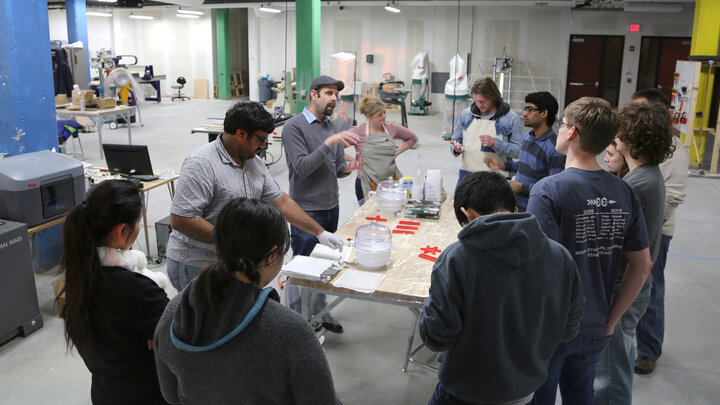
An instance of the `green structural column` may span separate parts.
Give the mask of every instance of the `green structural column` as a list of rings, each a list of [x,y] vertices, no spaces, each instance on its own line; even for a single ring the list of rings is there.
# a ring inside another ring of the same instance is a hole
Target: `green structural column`
[[[229,9],[219,9],[216,11],[217,47],[218,84],[218,98],[227,100],[231,98],[231,74],[229,28]]]
[[[320,74],[320,36],[321,0],[296,0],[296,58],[296,90],[305,92],[304,98],[301,94],[297,94],[297,109],[296,113],[300,113],[309,103],[309,87],[313,78]]]

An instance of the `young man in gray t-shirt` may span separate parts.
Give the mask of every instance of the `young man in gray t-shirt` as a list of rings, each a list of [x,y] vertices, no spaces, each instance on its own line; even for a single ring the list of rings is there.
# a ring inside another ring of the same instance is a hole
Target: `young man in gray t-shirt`
[[[673,149],[670,117],[665,108],[656,104],[630,103],[620,111],[620,126],[615,140],[618,152],[622,154],[628,165],[630,172],[622,179],[631,186],[640,199],[649,239],[651,259],[655,261],[660,247],[665,197],[664,179],[658,165],[673,153]],[[632,398],[632,384],[635,360],[634,338],[636,325],[647,309],[653,279],[649,276],[641,291],[621,319],[622,327],[616,328],[609,344],[599,362],[594,385],[597,404],[625,403],[630,405]],[[616,291],[624,272],[624,267],[617,276]]]

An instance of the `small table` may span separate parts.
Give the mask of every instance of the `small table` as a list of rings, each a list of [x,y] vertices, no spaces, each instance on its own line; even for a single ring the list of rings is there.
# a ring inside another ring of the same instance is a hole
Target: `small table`
[[[174,196],[175,189],[174,182],[179,178],[179,174],[173,177],[166,179],[159,179],[148,181],[142,181],[141,183],[143,187],[140,190],[143,200],[143,206],[142,211],[144,232],[146,244],[146,255],[150,257],[150,249],[147,216],[147,193],[151,190],[166,184],[171,198],[171,200]],[[93,177],[94,185],[106,180],[117,179],[125,179],[119,175],[104,175]]]
[[[354,237],[358,227],[372,222],[366,218],[380,217],[387,220],[377,222],[393,230],[402,225],[398,221],[411,221],[420,223],[419,230],[414,234],[393,234],[393,249],[389,264],[385,269],[372,272],[385,274],[385,278],[371,295],[347,289],[334,287],[332,283],[347,269],[366,271],[358,265],[352,256],[342,269],[329,283],[291,277],[290,283],[300,287],[302,304],[303,317],[311,322],[317,321],[346,298],[357,299],[407,307],[413,315],[403,367],[403,371],[407,370],[408,363],[411,361],[431,370],[435,369],[412,358],[420,350],[422,344],[413,349],[413,341],[419,317],[425,298],[429,296],[430,278],[434,262],[420,257],[424,247],[429,246],[444,250],[448,245],[457,240],[457,235],[461,228],[456,219],[451,198],[446,198],[441,207],[440,220],[396,217],[379,213],[375,200],[371,198],[345,223],[336,231],[337,235],[346,240]],[[338,297],[318,314],[311,316],[309,312],[312,296],[317,293],[333,295]],[[430,256],[438,257],[439,253],[431,253]]]
[[[160,81],[166,79],[166,75],[156,75],[149,79],[136,78],[137,82],[141,84],[149,84],[155,89],[156,93],[156,97],[149,97],[145,96],[145,100],[161,102],[161,96]]]
[[[86,117],[92,120],[95,125],[99,140],[99,150],[100,158],[104,158],[104,155],[102,145],[102,127],[105,122],[105,118],[111,117],[115,120],[118,116],[124,118],[126,122],[128,134],[128,144],[132,145],[131,134],[131,127],[130,123],[131,117],[135,112],[135,106],[117,106],[113,108],[101,109],[91,111],[89,110],[84,111],[63,109],[56,110],[56,115],[61,119],[73,119],[76,117]]]

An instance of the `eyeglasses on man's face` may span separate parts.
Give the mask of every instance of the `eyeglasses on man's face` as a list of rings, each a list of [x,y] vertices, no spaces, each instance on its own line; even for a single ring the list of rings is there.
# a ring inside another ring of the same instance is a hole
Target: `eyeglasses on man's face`
[[[267,146],[269,141],[269,139],[268,141],[269,135],[264,137],[261,136],[256,133],[252,133],[252,135],[256,137],[260,142],[261,146]]]
[[[539,108],[534,107],[530,106],[525,106],[523,109],[524,112],[530,114],[528,113],[532,113],[534,111],[539,111]]]

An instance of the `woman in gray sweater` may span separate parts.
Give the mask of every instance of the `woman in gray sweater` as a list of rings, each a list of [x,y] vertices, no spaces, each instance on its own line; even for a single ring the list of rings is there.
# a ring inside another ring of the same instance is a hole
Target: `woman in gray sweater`
[[[155,355],[162,394],[169,403],[198,404],[336,404],[337,400],[329,367],[322,349],[307,321],[299,315],[280,304],[277,292],[271,288],[261,289],[278,274],[289,246],[289,234],[285,219],[276,208],[260,200],[240,198],[230,201],[221,212],[214,230],[219,262],[204,269],[202,273],[169,303],[155,330]]]

